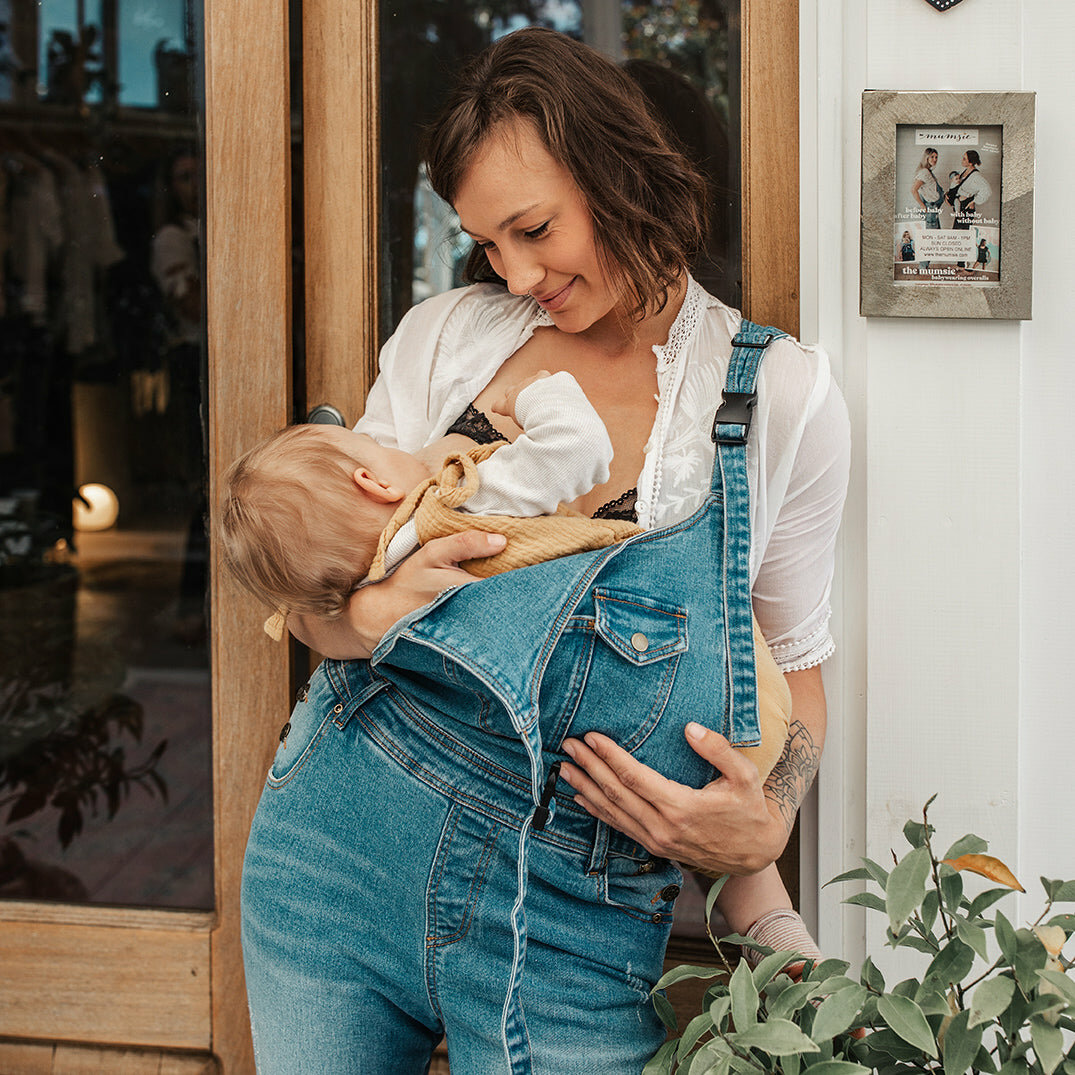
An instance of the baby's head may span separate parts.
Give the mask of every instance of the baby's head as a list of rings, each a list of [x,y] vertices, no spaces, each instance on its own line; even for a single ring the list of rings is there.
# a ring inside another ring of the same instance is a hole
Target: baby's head
[[[270,608],[324,616],[339,615],[352,592],[367,573],[381,534],[401,499],[429,473],[412,455],[378,445],[369,437],[335,426],[299,425],[275,433],[239,458],[227,471],[220,515],[220,535],[225,562],[244,586]]]

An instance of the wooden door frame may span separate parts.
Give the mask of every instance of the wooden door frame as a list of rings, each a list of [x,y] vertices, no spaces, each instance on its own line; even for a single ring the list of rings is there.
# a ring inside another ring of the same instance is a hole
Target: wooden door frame
[[[7,1071],[106,1070],[121,1075],[156,1070],[192,1075],[202,1072],[250,1073],[254,1070],[239,944],[239,887],[243,847],[275,743],[275,733],[290,707],[288,648],[272,645],[259,628],[264,614],[221,573],[217,543],[211,541],[215,911],[199,913],[17,902],[0,903],[0,945],[5,970],[0,979],[0,1069]],[[207,0],[205,14],[207,226],[207,310],[210,362],[210,497],[214,499],[221,470],[242,450],[291,418],[291,301],[289,14],[286,0],[237,5]]]

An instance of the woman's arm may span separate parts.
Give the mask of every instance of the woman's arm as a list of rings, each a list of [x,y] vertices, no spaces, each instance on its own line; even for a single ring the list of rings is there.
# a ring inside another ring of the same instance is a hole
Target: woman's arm
[[[927,206],[919,193],[925,181],[916,178],[912,185],[911,191],[912,195],[922,208],[926,210]]]
[[[564,764],[560,773],[578,793],[575,800],[589,812],[639,842],[654,855],[679,860],[714,873],[753,874],[775,861],[786,845],[797,810],[816,776],[824,740],[826,712],[820,667],[786,674],[793,701],[793,716],[786,749],[763,786],[752,763],[737,752],[723,736],[694,724],[687,727],[687,740],[693,750],[716,767],[722,775],[701,789],[694,789],[665,778],[635,760],[607,737],[593,733],[580,740],[567,740],[563,747],[576,764]]]
[[[301,642],[325,656],[336,659],[369,658],[383,636],[393,624],[403,617],[434,600],[444,590],[474,581],[475,577],[458,567],[461,561],[493,555],[505,548],[506,539],[503,535],[474,531],[464,532],[430,541],[411,556],[385,581],[359,589],[353,594],[343,615],[332,619],[294,614],[288,617],[288,629]]]

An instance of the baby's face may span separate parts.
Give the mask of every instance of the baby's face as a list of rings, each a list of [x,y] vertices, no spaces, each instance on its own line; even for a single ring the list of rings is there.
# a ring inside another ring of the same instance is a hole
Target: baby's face
[[[318,434],[324,437],[355,462],[355,468],[364,467],[379,480],[406,493],[430,476],[430,470],[415,457],[398,449],[383,446],[368,436],[343,427],[326,425],[318,428]]]

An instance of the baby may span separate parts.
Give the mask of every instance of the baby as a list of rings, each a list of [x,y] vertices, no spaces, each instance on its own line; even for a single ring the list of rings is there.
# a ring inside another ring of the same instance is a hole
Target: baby
[[[632,522],[589,518],[562,507],[608,479],[613,450],[604,424],[571,374],[542,372],[510,388],[491,410],[515,421],[523,432],[514,442],[480,446],[458,433],[438,439],[414,456],[339,426],[310,425],[290,427],[266,439],[234,463],[225,478],[220,530],[225,562],[241,583],[274,612],[265,629],[279,640],[289,611],[329,617],[340,615],[356,588],[384,578],[424,542],[454,531],[479,528],[509,537],[502,553],[462,565],[480,577],[569,554],[601,548],[640,532]],[[731,928],[771,948],[795,949],[812,958],[820,954],[792,904],[774,865],[754,876],[729,878],[716,903]],[[754,637],[762,743],[743,750],[765,778],[781,754],[787,738],[791,709],[788,687],[755,622]]]

